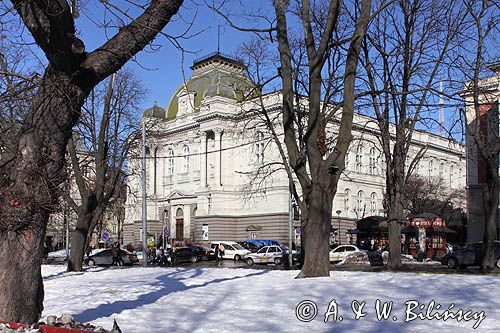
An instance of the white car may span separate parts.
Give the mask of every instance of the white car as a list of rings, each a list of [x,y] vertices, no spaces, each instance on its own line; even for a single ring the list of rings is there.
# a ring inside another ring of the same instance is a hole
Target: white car
[[[331,262],[341,261],[345,259],[349,254],[357,252],[367,252],[363,250],[360,250],[357,246],[353,245],[341,245],[330,251],[329,256],[330,263]]]
[[[245,257],[246,254],[252,253],[239,244],[233,241],[212,241],[210,247],[213,249],[215,249],[217,245],[223,244],[224,246],[224,252],[223,259],[232,259],[238,261]]]
[[[260,249],[255,253],[251,253],[246,255],[245,260],[248,265],[252,265],[255,263],[274,263],[277,265],[281,265],[282,261],[282,257],[284,253],[282,249],[279,246],[274,245],[270,246],[265,246]]]

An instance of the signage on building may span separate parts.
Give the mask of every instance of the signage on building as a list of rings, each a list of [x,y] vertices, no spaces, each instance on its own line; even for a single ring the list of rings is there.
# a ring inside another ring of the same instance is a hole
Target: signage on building
[[[207,240],[209,239],[208,236],[208,225],[203,225],[202,228],[202,238],[203,240]]]

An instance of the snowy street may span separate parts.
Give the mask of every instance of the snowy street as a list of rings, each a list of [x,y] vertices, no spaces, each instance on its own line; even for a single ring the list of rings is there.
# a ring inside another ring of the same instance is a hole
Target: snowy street
[[[58,315],[65,313],[72,314],[77,321],[88,322],[110,329],[115,318],[124,333],[146,332],[304,332],[309,330],[316,332],[408,332],[431,332],[439,330],[443,332],[500,332],[500,280],[498,276],[489,276],[442,274],[348,272],[339,271],[331,272],[331,278],[304,279],[296,280],[297,271],[209,268],[147,268],[111,269],[95,268],[79,274],[65,272],[65,266],[43,265],[42,269],[45,287],[44,316],[51,314]],[[377,320],[376,299],[380,300],[379,314],[385,303],[393,302],[393,307],[386,319]],[[447,309],[457,319],[449,318],[445,321],[444,316]],[[425,307],[420,311],[413,300]],[[329,305],[331,315],[324,321]],[[304,321],[298,320],[296,311],[300,302],[298,314]],[[356,314],[361,318],[354,320]]]

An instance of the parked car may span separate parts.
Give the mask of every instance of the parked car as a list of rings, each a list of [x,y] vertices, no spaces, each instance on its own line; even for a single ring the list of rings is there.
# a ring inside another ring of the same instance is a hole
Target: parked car
[[[245,256],[245,260],[248,265],[253,265],[254,263],[261,264],[275,263],[277,265],[281,265],[283,261],[283,254],[287,251],[281,248],[282,247],[275,245],[270,246],[265,246],[260,249],[255,253],[250,253]]]
[[[340,245],[335,248],[329,252],[329,258],[330,262],[343,261],[349,254],[357,252],[362,252],[366,253],[368,251],[364,250],[360,250],[356,245]]]
[[[484,242],[479,242],[477,243],[469,244],[452,252],[446,254],[441,260],[441,264],[453,269],[458,267],[462,268],[466,268],[468,266],[479,266],[481,259],[481,249]],[[495,241],[494,248],[495,266],[500,269],[500,241]]]
[[[173,266],[177,265],[181,263],[189,262],[194,263],[201,260],[201,255],[199,254],[193,249],[189,247],[182,247],[180,248],[175,248],[172,253],[171,258],[171,262]]]
[[[194,250],[201,258],[201,260],[215,260],[215,254],[214,250],[208,247],[199,245],[193,245],[189,247]]]
[[[89,256],[84,258],[84,262],[89,266],[102,265],[112,265],[113,259],[111,249],[104,249]],[[133,253],[123,249],[120,249],[121,262],[119,266],[122,262],[124,265],[131,265],[139,262],[137,256]]]
[[[244,247],[237,243],[233,241],[214,241],[210,244],[211,249],[215,249],[217,245],[224,244],[224,253],[223,258],[226,259],[233,259],[237,261],[241,260],[246,255],[250,253],[250,251],[244,248]]]
[[[261,246],[253,242],[249,242],[245,241],[246,242],[239,242],[237,243],[243,246],[243,247],[253,253],[257,252],[261,247]]]

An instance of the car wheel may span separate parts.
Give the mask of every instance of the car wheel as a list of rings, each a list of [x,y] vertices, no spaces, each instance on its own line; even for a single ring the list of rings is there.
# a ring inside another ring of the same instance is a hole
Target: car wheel
[[[192,256],[190,261],[193,263],[196,263],[198,260],[199,259],[195,256]]]
[[[274,262],[276,265],[281,265],[282,263],[282,259],[280,258],[276,258],[275,257]]]
[[[495,264],[495,265],[499,270],[500,268],[500,258],[497,258]]]
[[[95,261],[93,259],[89,259],[88,262],[88,266],[95,266]]]
[[[250,266],[254,264],[254,262],[252,258],[247,258],[246,262],[248,266],[249,265]]]
[[[451,269],[453,269],[457,268],[458,264],[457,259],[453,257],[449,257],[451,258],[448,258],[447,263],[447,267]]]
[[[241,260],[241,256],[237,254],[236,256],[235,254],[234,260],[237,261]]]

